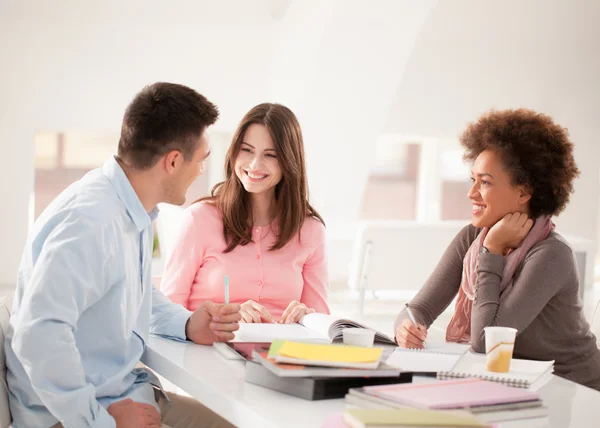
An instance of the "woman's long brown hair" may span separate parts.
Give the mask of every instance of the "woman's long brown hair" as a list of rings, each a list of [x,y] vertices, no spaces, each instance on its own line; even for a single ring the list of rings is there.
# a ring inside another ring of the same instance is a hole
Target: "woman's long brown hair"
[[[247,128],[252,124],[261,124],[266,127],[275,145],[278,161],[282,171],[282,178],[275,188],[276,217],[279,223],[277,240],[270,250],[276,250],[284,247],[301,229],[306,217],[313,217],[325,224],[321,216],[308,202],[308,188],[302,132],[296,117],[291,110],[280,104],[264,103],[254,107],[244,116],[237,129],[227,153],[225,163],[225,181],[214,185],[210,196],[196,201],[216,204],[223,216],[224,234],[228,246],[224,252],[229,253],[239,245],[246,245],[252,241],[253,218],[250,195],[245,189],[235,173],[235,163]]]

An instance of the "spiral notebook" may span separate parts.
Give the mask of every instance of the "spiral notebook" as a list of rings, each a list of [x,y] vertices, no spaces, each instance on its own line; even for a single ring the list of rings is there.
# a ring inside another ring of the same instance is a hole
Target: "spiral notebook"
[[[442,343],[428,342],[423,349],[418,349],[396,348],[386,362],[387,365],[398,368],[405,372],[422,373],[435,373],[452,370],[459,359],[471,346],[464,344],[442,342]]]
[[[437,379],[472,378],[472,377],[497,382],[515,387],[537,389],[551,379],[554,368],[554,361],[539,361],[518,359],[512,358],[509,373],[499,373],[491,372],[486,369],[485,354],[480,354],[470,351],[462,355],[451,370],[438,372]]]

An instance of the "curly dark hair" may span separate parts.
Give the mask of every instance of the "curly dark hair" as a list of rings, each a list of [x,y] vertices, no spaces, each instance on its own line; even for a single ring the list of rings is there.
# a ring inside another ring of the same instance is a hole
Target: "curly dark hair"
[[[570,140],[567,129],[555,124],[550,116],[522,108],[514,110],[491,110],[469,125],[460,137],[461,144],[466,150],[464,158],[469,161],[474,161],[480,153],[487,149],[496,151],[500,156],[512,180],[512,185],[525,185],[531,192],[530,209],[533,219],[543,215],[556,215],[565,208],[573,191],[573,180],[580,175],[573,154],[573,144]]]

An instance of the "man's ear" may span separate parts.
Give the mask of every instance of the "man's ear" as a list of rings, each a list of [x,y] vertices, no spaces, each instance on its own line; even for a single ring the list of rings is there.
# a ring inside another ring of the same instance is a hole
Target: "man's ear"
[[[529,186],[525,186],[521,185],[522,186],[518,186],[519,190],[519,204],[523,205],[530,201],[530,200],[532,196],[532,192]]]
[[[180,166],[183,161],[183,156],[181,152],[177,150],[172,150],[165,155],[163,159],[164,167],[168,174],[173,174]]]

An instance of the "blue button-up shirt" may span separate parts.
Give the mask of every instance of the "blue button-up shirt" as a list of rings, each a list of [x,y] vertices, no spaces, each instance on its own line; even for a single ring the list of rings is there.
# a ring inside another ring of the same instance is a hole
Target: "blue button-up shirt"
[[[151,284],[151,267],[153,234],[151,223],[159,211],[146,212],[125,174],[115,159],[111,157],[102,168],[92,171],[64,191],[40,216],[28,238],[20,266],[10,326],[5,346],[7,357],[10,405],[15,427],[48,428],[60,420],[65,427],[115,427],[115,422],[106,409],[111,403],[128,398],[156,406],[152,385],[153,375],[135,366],[140,360],[150,332],[185,340],[185,325],[191,313],[179,305],[173,304]]]

